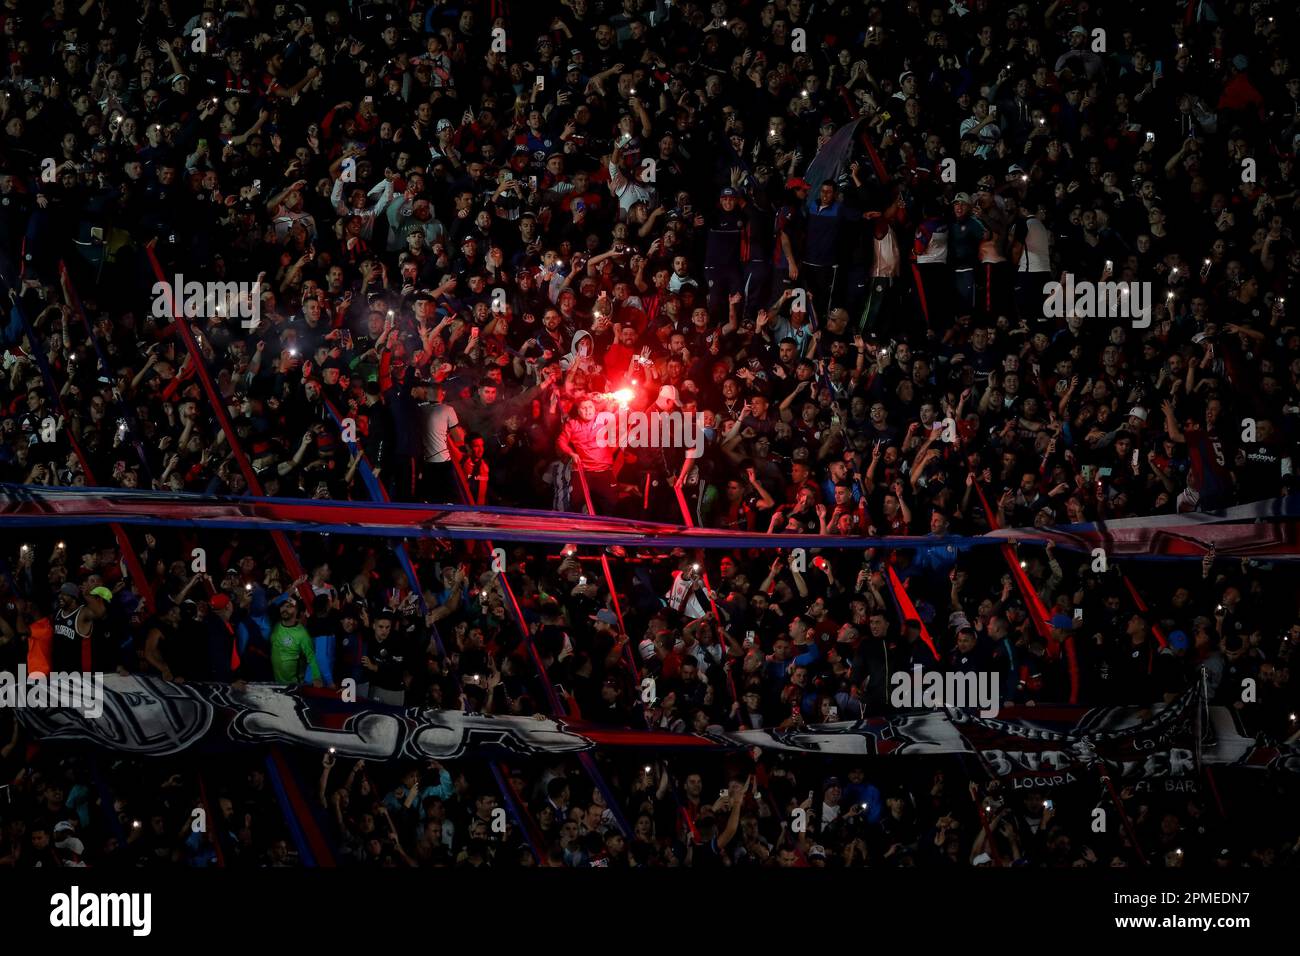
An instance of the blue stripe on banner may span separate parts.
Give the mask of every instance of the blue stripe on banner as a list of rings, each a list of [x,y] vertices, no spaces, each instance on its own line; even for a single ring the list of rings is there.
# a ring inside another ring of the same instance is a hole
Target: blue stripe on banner
[[[347,441],[342,418],[332,403],[326,399],[324,404],[340,433],[351,454],[355,455],[360,452],[361,457],[357,467],[373,503],[391,504],[388,494],[382,486],[357,442]],[[416,597],[422,613],[427,615],[429,611],[419,580],[408,554],[404,543],[398,543],[394,549],[398,562]],[[430,627],[432,637],[440,655],[446,657],[446,651],[438,629],[435,624]]]
[[[378,503],[388,503],[388,496],[380,484],[364,454],[362,454],[358,469],[372,501]],[[339,431],[350,454],[354,455],[358,453],[359,444],[354,441],[349,441],[343,437],[345,432],[343,420],[331,402],[326,400],[324,404]]]
[[[149,499],[176,504],[189,500],[197,504],[211,505],[215,503],[245,504],[250,503],[290,506],[307,505],[344,509],[369,509],[375,507],[371,502],[340,499],[325,500],[263,496],[213,496],[192,492],[174,492],[164,493],[148,490],[128,490],[116,487],[91,486],[72,488],[63,487],[29,486],[0,482],[0,495],[13,495],[25,491],[38,493],[43,496],[85,497],[91,492],[134,499]],[[553,521],[558,513],[553,511],[487,505],[475,506],[446,503],[429,504],[386,501],[383,505],[384,511],[425,513],[431,510],[442,512],[528,517]],[[604,524],[624,526],[628,528],[643,528],[652,523],[636,519],[601,516],[599,520]],[[678,528],[673,525],[661,525],[665,528]],[[575,517],[584,517],[573,513]]]
[[[104,817],[108,830],[124,847],[127,843],[128,835],[114,811],[115,799],[111,789],[103,774],[100,753],[94,752],[91,758],[92,781],[99,796],[100,809]]]
[[[296,532],[386,538],[419,538],[484,541],[494,538],[525,544],[610,546],[615,544],[646,549],[688,547],[716,550],[789,548],[793,546],[845,551],[879,548],[894,551],[920,551],[952,546],[960,550],[1003,545],[1010,540],[1029,545],[1044,545],[1048,538],[1029,536],[1014,539],[977,537],[845,538],[813,536],[775,536],[730,538],[710,535],[641,535],[630,537],[581,531],[524,531],[500,528],[461,528],[346,524],[275,519],[235,519],[213,518],[170,519],[116,512],[111,515],[0,515],[0,524],[15,527],[58,527],[122,525],[193,529]],[[1124,561],[1162,562],[1201,561],[1201,555],[1125,554]],[[1300,562],[1300,554],[1270,553],[1259,558],[1271,562]]]
[[[274,505],[308,505],[342,509],[370,509],[375,506],[370,502],[340,499],[325,500],[260,496],[213,496],[192,492],[162,492],[95,486],[69,487],[0,483],[0,495],[31,493],[44,497],[84,497],[92,492],[125,499],[154,500],[175,504],[188,500],[209,506],[215,503]],[[1236,506],[1216,512],[1201,512],[1122,519],[1107,522],[1107,527],[1113,530],[1128,527],[1158,528],[1277,518],[1300,518],[1300,492],[1290,496]],[[441,512],[528,517],[554,521],[556,511],[502,506],[397,502],[387,501],[383,506],[384,511]],[[606,525],[643,529],[657,524],[640,519],[600,516],[599,521]],[[1043,531],[1080,533],[1099,530],[1095,523],[1053,526]],[[1037,529],[1006,529],[998,534],[1028,539]],[[969,540],[960,536],[928,538],[938,542]],[[802,541],[823,536],[781,535],[782,539],[798,537]],[[661,528],[681,530],[680,526],[661,524]],[[896,538],[855,539],[900,541]],[[589,518],[574,512],[573,517]]]
[[[509,783],[503,774],[499,765],[494,762],[490,762],[489,767],[506,806],[524,838],[538,865],[545,866],[545,859],[533,838],[530,828],[521,811],[515,799]]]
[[[1300,513],[1300,496],[1245,505],[1224,512],[1109,522],[1103,534],[1096,525],[1041,529],[1011,529],[980,536],[844,537],[813,535],[768,536],[580,515],[560,515],[552,511],[502,508],[285,499],[240,498],[89,488],[72,489],[0,484],[0,503],[7,497],[12,510],[0,512],[0,521],[15,527],[121,524],[271,532],[297,531],[388,538],[422,538],[468,540],[502,540],[539,544],[620,545],[631,548],[767,549],[796,547],[849,551],[870,548],[910,551],[950,548],[964,551],[975,547],[1016,543],[1041,545],[1051,541],[1063,549],[1086,552],[1100,543],[1126,560],[1200,560],[1207,542],[1220,532],[1219,555],[1234,554],[1271,561],[1300,561],[1300,549],[1292,544],[1299,531],[1290,516]],[[1152,544],[1179,541],[1178,553],[1169,554]],[[338,521],[301,518],[303,514],[355,519]],[[174,517],[193,505],[194,517]]]
[[[633,835],[633,830],[622,809],[622,805],[600,772],[590,751],[582,751],[577,754],[579,762],[600,791],[615,822],[626,839],[630,839]]]
[[[282,815],[304,866],[315,868],[316,862],[305,835],[300,825],[276,763],[274,752],[268,752],[265,759],[267,770],[279,803]]]

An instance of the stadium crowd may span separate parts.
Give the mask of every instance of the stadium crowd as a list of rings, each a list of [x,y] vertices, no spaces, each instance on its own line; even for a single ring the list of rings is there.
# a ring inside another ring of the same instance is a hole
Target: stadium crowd
[[[826,867],[1034,867],[1290,868],[1300,859],[1300,835],[1288,812],[1295,794],[1274,777],[1266,786],[1225,775],[1218,786],[1234,812],[1231,824],[1209,794],[1126,787],[1115,797],[1125,809],[1121,826],[1109,798],[1091,785],[1014,791],[969,782],[970,774],[954,759],[869,763],[771,753],[744,763],[603,757],[601,769],[620,797],[615,808],[571,760],[517,762],[494,781],[477,760],[402,765],[346,760],[326,752],[314,766],[304,755],[293,772],[313,803],[298,814],[299,829],[310,820],[326,838],[329,856],[315,862],[342,867]],[[0,770],[16,771],[0,805],[0,867],[203,868],[298,867],[304,862],[265,760],[207,756],[201,761],[85,757],[48,747],[37,759],[21,760],[8,743],[0,749]],[[1091,824],[1099,807],[1117,824],[1099,832]],[[8,739],[10,712],[0,712],[0,728]]]
[[[1283,44],[1297,12],[1281,4],[1205,4],[1189,24],[1182,4],[682,3],[507,4],[496,21],[468,4],[6,3],[0,9],[9,73],[0,83],[0,268],[13,308],[0,336],[0,472],[8,483],[243,495],[347,499],[476,503],[603,513],[778,535],[916,536],[917,551],[827,549],[800,568],[787,552],[610,554],[612,594],[595,549],[506,548],[524,630],[487,550],[425,539],[409,542],[418,589],[385,543],[306,534],[296,541],[306,576],[298,581],[266,536],[127,532],[147,581],[130,581],[120,538],[88,529],[8,544],[0,587],[0,665],[151,673],[178,681],[273,681],[336,688],[349,677],[377,703],[559,716],[677,732],[791,727],[889,712],[889,677],[912,667],[998,674],[1003,703],[1153,704],[1204,678],[1213,703],[1238,707],[1251,729],[1282,741],[1295,734],[1300,691],[1290,664],[1300,619],[1287,566],[1206,557],[1170,572],[1125,568],[1151,607],[1136,609],[1120,576],[1050,549],[1022,549],[1023,569],[1050,616],[1043,635],[1013,577],[987,550],[924,546],[925,537],[1225,508],[1290,494],[1300,418],[1300,334],[1286,304],[1300,275],[1293,170],[1300,120],[1300,81]],[[611,768],[640,843],[611,827],[601,798],[560,767],[510,778],[535,819],[544,861],[673,864],[859,862],[1139,862],[1121,846],[1086,846],[1084,822],[1061,842],[1033,799],[987,831],[959,776],[866,784],[861,767],[833,771],[766,758],[756,767],[674,776],[666,766]],[[440,768],[356,769],[324,767],[320,807],[344,857],[360,862],[499,862],[490,781]],[[704,451],[611,447],[597,439],[598,414],[626,409],[699,415]],[[1145,856],[1181,848],[1205,804],[1133,810]],[[75,789],[56,764],[13,785],[37,821]],[[1050,286],[1114,282],[1117,310],[1051,309]],[[195,311],[155,281],[236,284]],[[801,801],[817,813],[816,845],[780,828]],[[265,822],[245,859],[264,863],[289,850]],[[202,840],[185,853],[170,815],[157,825],[176,859],[210,858]],[[1237,853],[1288,859],[1292,848],[1276,835]],[[888,569],[906,579],[916,618],[895,609]],[[1242,678],[1258,680],[1259,703],[1241,707]],[[10,826],[0,857],[32,836]],[[6,761],[27,749],[16,728]],[[1207,836],[1197,863],[1220,853]]]

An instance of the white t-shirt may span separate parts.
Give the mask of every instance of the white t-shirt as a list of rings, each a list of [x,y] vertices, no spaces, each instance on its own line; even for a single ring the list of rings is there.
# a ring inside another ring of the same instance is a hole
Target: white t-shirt
[[[425,461],[435,463],[444,463],[452,460],[449,448],[449,432],[460,424],[454,408],[450,405],[444,403],[425,405],[423,411],[424,437],[423,448]]]
[[[1017,271],[1021,272],[1040,273],[1050,272],[1050,232],[1037,217],[1030,217],[1025,220],[1025,236],[1023,241],[1024,247]]]
[[[882,238],[873,238],[875,256],[872,271],[872,277],[897,277],[900,273],[899,269],[901,257],[894,231],[890,228]]]

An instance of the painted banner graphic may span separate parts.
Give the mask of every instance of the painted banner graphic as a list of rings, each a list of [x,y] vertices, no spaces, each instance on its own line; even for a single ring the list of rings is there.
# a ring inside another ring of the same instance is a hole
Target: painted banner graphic
[[[963,738],[979,756],[989,775],[1015,789],[1067,785],[1103,771],[1120,785],[1153,780],[1168,789],[1184,789],[1198,775],[1202,741],[1198,736],[1198,710],[1202,709],[1199,688],[1191,688],[1180,699],[1143,720],[1133,722],[1133,714],[1126,709],[1110,708],[1092,712],[1086,722],[1068,731],[1047,729],[1054,722],[1040,719],[1033,730],[1027,730],[1024,722],[984,718],[970,712],[955,712],[952,719]]]
[[[389,707],[371,702],[345,703],[334,692],[271,684],[175,684],[156,677],[107,675],[102,717],[88,718],[74,710],[22,709],[17,717],[34,737],[47,743],[75,742],[142,756],[163,756],[244,745],[279,744],[322,750],[333,748],[343,756],[379,761],[580,754],[599,747],[686,750],[751,748],[830,756],[977,755],[991,775],[1014,787],[1062,785],[1100,768],[1119,781],[1181,779],[1195,773],[1199,763],[1260,767],[1300,772],[1300,746],[1262,744],[1244,734],[1231,708],[1204,707],[1195,689],[1175,703],[1144,710],[1134,707],[1063,707],[1007,708],[994,720],[961,710],[908,711],[856,721],[816,725],[797,730],[760,729],[714,734],[678,734],[646,730],[624,730],[540,716],[495,716],[422,708]]]

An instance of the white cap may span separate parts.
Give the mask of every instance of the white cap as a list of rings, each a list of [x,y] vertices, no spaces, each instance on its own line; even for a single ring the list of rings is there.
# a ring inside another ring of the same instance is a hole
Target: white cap
[[[1129,417],[1135,417],[1144,422],[1146,422],[1148,417],[1148,413],[1146,409],[1140,406],[1135,406],[1129,410]]]
[[[84,853],[84,844],[78,838],[70,836],[55,844],[56,848],[64,850],[81,857]]]
[[[674,405],[680,405],[680,400],[678,391],[674,386],[668,385],[663,385],[660,390],[655,404],[660,408],[666,410],[670,402]]]

